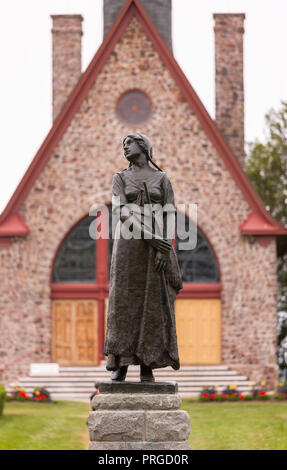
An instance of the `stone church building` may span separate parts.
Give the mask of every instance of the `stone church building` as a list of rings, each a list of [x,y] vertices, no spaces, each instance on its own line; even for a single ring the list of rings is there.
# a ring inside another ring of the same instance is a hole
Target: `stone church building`
[[[197,245],[194,250],[177,252],[183,278],[183,288],[176,300],[175,308],[180,360],[183,365],[226,365],[253,380],[267,380],[271,388],[277,381],[278,370],[276,355],[277,315],[276,307],[277,287],[277,270],[276,253],[278,237],[286,237],[287,231],[270,216],[244,172],[244,110],[243,55],[244,14],[214,14],[216,77],[216,120],[211,118],[173,56],[171,32],[171,0],[104,0],[104,40],[87,69],[82,74],[81,57],[82,16],[78,15],[52,15],[53,61],[53,125],[0,218],[0,322],[1,328],[0,351],[0,380],[6,384],[28,373],[31,363],[57,363],[61,365],[95,366],[105,359],[103,355],[112,239],[93,240],[89,235],[89,226],[93,218],[89,211],[94,204],[111,204],[111,184],[114,173],[128,166],[122,150],[123,137],[133,132],[140,132],[149,136],[153,144],[154,160],[168,175],[173,185],[176,204],[198,204],[198,224]]]

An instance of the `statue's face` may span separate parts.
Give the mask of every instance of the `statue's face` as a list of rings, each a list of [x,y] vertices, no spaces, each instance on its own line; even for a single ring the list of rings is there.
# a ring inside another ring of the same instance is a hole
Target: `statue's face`
[[[139,146],[136,141],[132,138],[128,136],[124,141],[123,145],[124,153],[124,154],[128,161],[129,161],[133,162],[142,152]]]

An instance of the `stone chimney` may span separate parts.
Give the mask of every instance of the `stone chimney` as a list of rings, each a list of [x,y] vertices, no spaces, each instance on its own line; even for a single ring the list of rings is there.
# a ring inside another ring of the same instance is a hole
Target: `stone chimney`
[[[172,9],[171,0],[141,0],[141,3],[149,16],[152,22],[170,50],[172,51]],[[121,10],[126,1],[127,0],[104,0],[103,4],[104,18],[104,37],[106,36]]]
[[[81,15],[50,15],[53,21],[52,34],[53,66],[53,120],[55,120],[73,89],[81,76],[81,49],[82,21],[83,19]]]
[[[213,14],[215,22],[214,30],[215,34],[215,62],[216,102],[216,122],[217,126],[233,153],[237,158],[242,168],[244,168],[244,94],[243,71],[243,44],[244,24],[245,14]]]

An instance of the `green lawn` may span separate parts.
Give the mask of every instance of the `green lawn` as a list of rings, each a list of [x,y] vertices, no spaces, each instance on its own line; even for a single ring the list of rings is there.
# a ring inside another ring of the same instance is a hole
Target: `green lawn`
[[[189,412],[191,420],[190,444],[192,449],[251,450],[287,450],[287,402],[211,403],[200,403],[189,400],[183,400],[182,408]],[[55,404],[7,402],[5,406],[3,415],[0,419],[0,450],[32,449],[37,450],[86,450],[88,445],[88,433],[86,422],[90,408],[89,404],[73,402],[59,402]]]
[[[183,400],[182,409],[185,409],[190,414],[191,424],[191,432],[189,440],[192,450],[287,450],[287,402],[253,402],[243,403],[239,402],[235,403],[196,403],[189,400]]]
[[[5,404],[3,416],[0,419],[0,450],[83,450],[87,449],[88,443],[88,430],[86,423],[90,408],[89,404],[73,402],[62,402],[60,401],[55,404],[8,402]]]

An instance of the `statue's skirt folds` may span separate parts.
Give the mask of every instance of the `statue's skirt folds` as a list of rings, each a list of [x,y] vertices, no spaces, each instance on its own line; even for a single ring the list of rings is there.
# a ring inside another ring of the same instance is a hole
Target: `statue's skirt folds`
[[[176,255],[173,248],[170,252],[165,272],[158,273],[155,269],[155,258],[156,250],[146,241],[142,239],[128,239],[120,238],[114,240],[110,274],[110,286],[106,338],[104,352],[108,357],[106,369],[115,370],[124,365],[139,364],[144,364],[154,369],[169,366],[175,369],[180,367],[178,354],[174,310],[174,303],[176,295],[182,287],[181,276]],[[121,222],[119,222],[118,229],[120,229]]]

